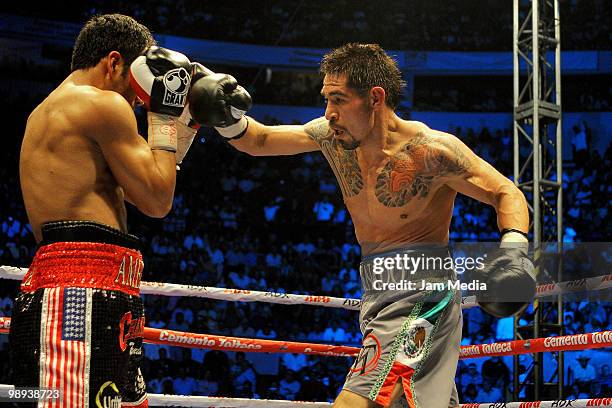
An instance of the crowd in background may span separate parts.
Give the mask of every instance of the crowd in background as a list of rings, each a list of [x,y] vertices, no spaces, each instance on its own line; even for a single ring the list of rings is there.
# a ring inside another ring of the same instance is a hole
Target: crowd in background
[[[204,39],[272,45],[285,45],[323,48],[337,46],[345,42],[348,35],[354,41],[379,43],[386,49],[431,50],[510,50],[512,46],[512,3],[487,0],[474,0],[467,2],[386,0],[381,2],[346,0],[320,1],[288,0],[240,1],[231,3],[188,0],[156,0],[145,3],[120,0],[99,0],[84,2],[71,0],[66,7],[59,8],[47,3],[29,11],[17,3],[4,5],[5,12],[80,23],[95,13],[119,12],[133,16],[156,32]],[[564,49],[609,49],[611,12],[606,0],[573,0],[560,2],[561,36]]]
[[[513,80],[511,76],[481,76],[477,78],[468,76],[439,77],[423,76],[416,76],[414,84],[413,110],[426,111],[510,112],[513,105]],[[609,111],[612,107],[612,78],[608,75],[594,75],[580,76],[562,75],[562,106],[565,111],[577,111],[581,112],[590,111]]]
[[[416,75],[413,84],[406,86],[404,94],[405,100],[400,101],[400,107],[407,115],[412,111],[465,112],[508,112],[512,110],[513,103],[512,88],[512,76],[486,76],[482,77],[466,76],[435,77]],[[322,77],[315,71],[291,71],[263,68],[220,65],[209,65],[213,71],[230,73],[247,88],[256,104],[314,107],[323,107],[324,101],[320,94],[322,86]],[[0,78],[0,94],[7,99],[16,100],[40,99],[59,83],[69,69],[67,65],[53,66],[41,66],[30,62],[22,58],[9,58],[3,55],[0,59],[0,70],[5,72],[6,78]],[[563,109],[567,112],[595,112],[610,111],[612,107],[612,78],[608,75],[563,76]],[[409,95],[411,93],[412,108],[405,110]]]

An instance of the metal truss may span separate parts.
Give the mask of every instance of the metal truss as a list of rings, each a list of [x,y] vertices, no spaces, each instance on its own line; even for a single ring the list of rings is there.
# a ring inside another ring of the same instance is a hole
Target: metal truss
[[[556,251],[561,252],[563,235],[562,222],[562,158],[560,34],[559,0],[513,0],[514,134],[514,182],[524,193],[527,198],[531,215],[534,250],[534,259],[540,278],[548,276],[549,280],[560,280],[561,262],[557,263],[554,271],[547,270],[537,262],[543,245],[550,244],[556,245]],[[561,399],[563,391],[563,353],[558,353],[557,358],[557,373],[551,378],[543,378],[542,354],[534,354],[532,364],[521,367],[524,371],[519,378],[519,357],[514,357],[514,399],[518,400],[520,392],[525,390],[526,398],[539,400],[548,396]],[[545,303],[534,301],[532,323],[525,326],[518,326],[519,317],[515,317],[515,339],[544,337],[551,333],[562,334],[563,312],[562,300],[560,295],[556,303]],[[544,323],[548,317],[553,315],[557,314],[555,324]]]

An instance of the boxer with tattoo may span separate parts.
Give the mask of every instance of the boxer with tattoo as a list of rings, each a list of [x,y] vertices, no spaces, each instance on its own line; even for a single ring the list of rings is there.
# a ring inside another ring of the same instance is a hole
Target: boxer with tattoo
[[[373,275],[392,281],[403,272],[401,267],[386,265],[382,272],[376,269],[380,262],[405,256],[448,256],[449,229],[456,193],[460,192],[496,208],[498,226],[502,233],[502,246],[479,276],[497,290],[520,291],[529,301],[535,290],[532,265],[527,256],[528,209],[525,198],[512,182],[475,154],[457,138],[449,134],[431,129],[423,123],[401,119],[395,112],[403,84],[397,64],[379,46],[370,44],[348,44],[331,51],[323,58],[320,69],[324,77],[321,93],[327,102],[325,116],[303,125],[265,126],[246,116],[231,97],[239,88],[232,77],[226,77],[222,87],[210,77],[194,82],[192,91],[208,95],[209,108],[190,112],[198,122],[214,126],[236,149],[254,156],[289,155],[320,150],[328,161],[340,185],[344,201],[351,215],[363,257],[360,267],[363,295],[360,322],[363,338],[362,350],[349,372],[343,390],[334,403],[335,407],[355,407],[389,406],[403,393],[410,407],[442,408],[458,406],[454,377],[459,355],[462,322],[457,290],[429,291],[415,289],[398,291],[382,290],[371,285]],[[518,312],[525,304],[495,302],[495,296],[490,293],[481,299],[481,307],[496,316],[507,316]],[[418,270],[410,273],[413,279],[431,282],[456,279],[454,270]]]

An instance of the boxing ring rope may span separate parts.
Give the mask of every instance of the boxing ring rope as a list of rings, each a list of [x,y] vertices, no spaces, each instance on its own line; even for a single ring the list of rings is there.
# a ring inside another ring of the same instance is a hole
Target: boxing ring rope
[[[228,351],[264,352],[269,353],[294,353],[312,355],[342,357],[353,357],[359,353],[360,348],[356,347],[259,339],[244,338],[206,334],[201,334],[145,327],[143,335],[145,343],[171,346]],[[612,331],[598,332],[522,340],[517,340],[476,345],[461,346],[460,359],[500,356],[546,352],[568,351],[612,347]],[[11,319],[7,317],[0,317],[0,333],[8,333]]]
[[[289,305],[303,304],[351,310],[359,310],[361,305],[360,299],[331,297],[322,295],[302,295],[239,289],[212,287],[156,282],[141,281],[140,293],[150,295],[175,296],[187,296],[229,301],[248,302],[262,302]],[[564,282],[539,285],[536,290],[536,298],[558,295],[564,293],[604,290],[612,287],[612,274]],[[0,279],[21,280],[28,269],[2,265],[0,269]],[[462,308],[465,309],[477,306],[475,296],[462,297]]]
[[[229,351],[292,353],[327,356],[346,357],[356,356],[360,349],[356,347],[257,339],[253,339],[193,333],[145,327],[143,337],[146,343],[174,346]],[[359,310],[361,300],[309,295],[297,295],[280,293],[153,282],[141,282],[141,293],[168,296],[191,296],[230,301],[261,302],[284,304],[306,304],[353,310]],[[592,349],[612,346],[612,330],[591,333],[465,346],[461,346],[460,359],[533,353]],[[331,403],[213,397],[148,394],[149,406],[220,407],[236,408],[243,407],[330,407]],[[564,293],[607,289],[612,287],[612,275],[538,286],[536,298]],[[612,407],[612,398],[501,403],[504,408],[557,407]],[[0,266],[0,278],[21,280],[28,269],[9,266]],[[11,318],[6,317],[0,317],[0,334],[9,332]],[[495,407],[497,403],[461,403],[462,408]],[[474,296],[462,298],[462,308],[477,307]],[[5,395],[12,386],[0,384],[0,395]]]

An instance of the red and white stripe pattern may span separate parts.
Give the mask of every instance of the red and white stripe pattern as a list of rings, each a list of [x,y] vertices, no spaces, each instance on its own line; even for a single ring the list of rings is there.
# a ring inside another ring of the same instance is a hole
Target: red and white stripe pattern
[[[92,290],[85,288],[60,288],[45,289],[41,317],[41,343],[39,383],[41,388],[60,389],[60,399],[41,401],[37,406],[47,408],[78,407],[89,407],[89,386],[88,381],[89,375],[91,328],[91,308]]]

